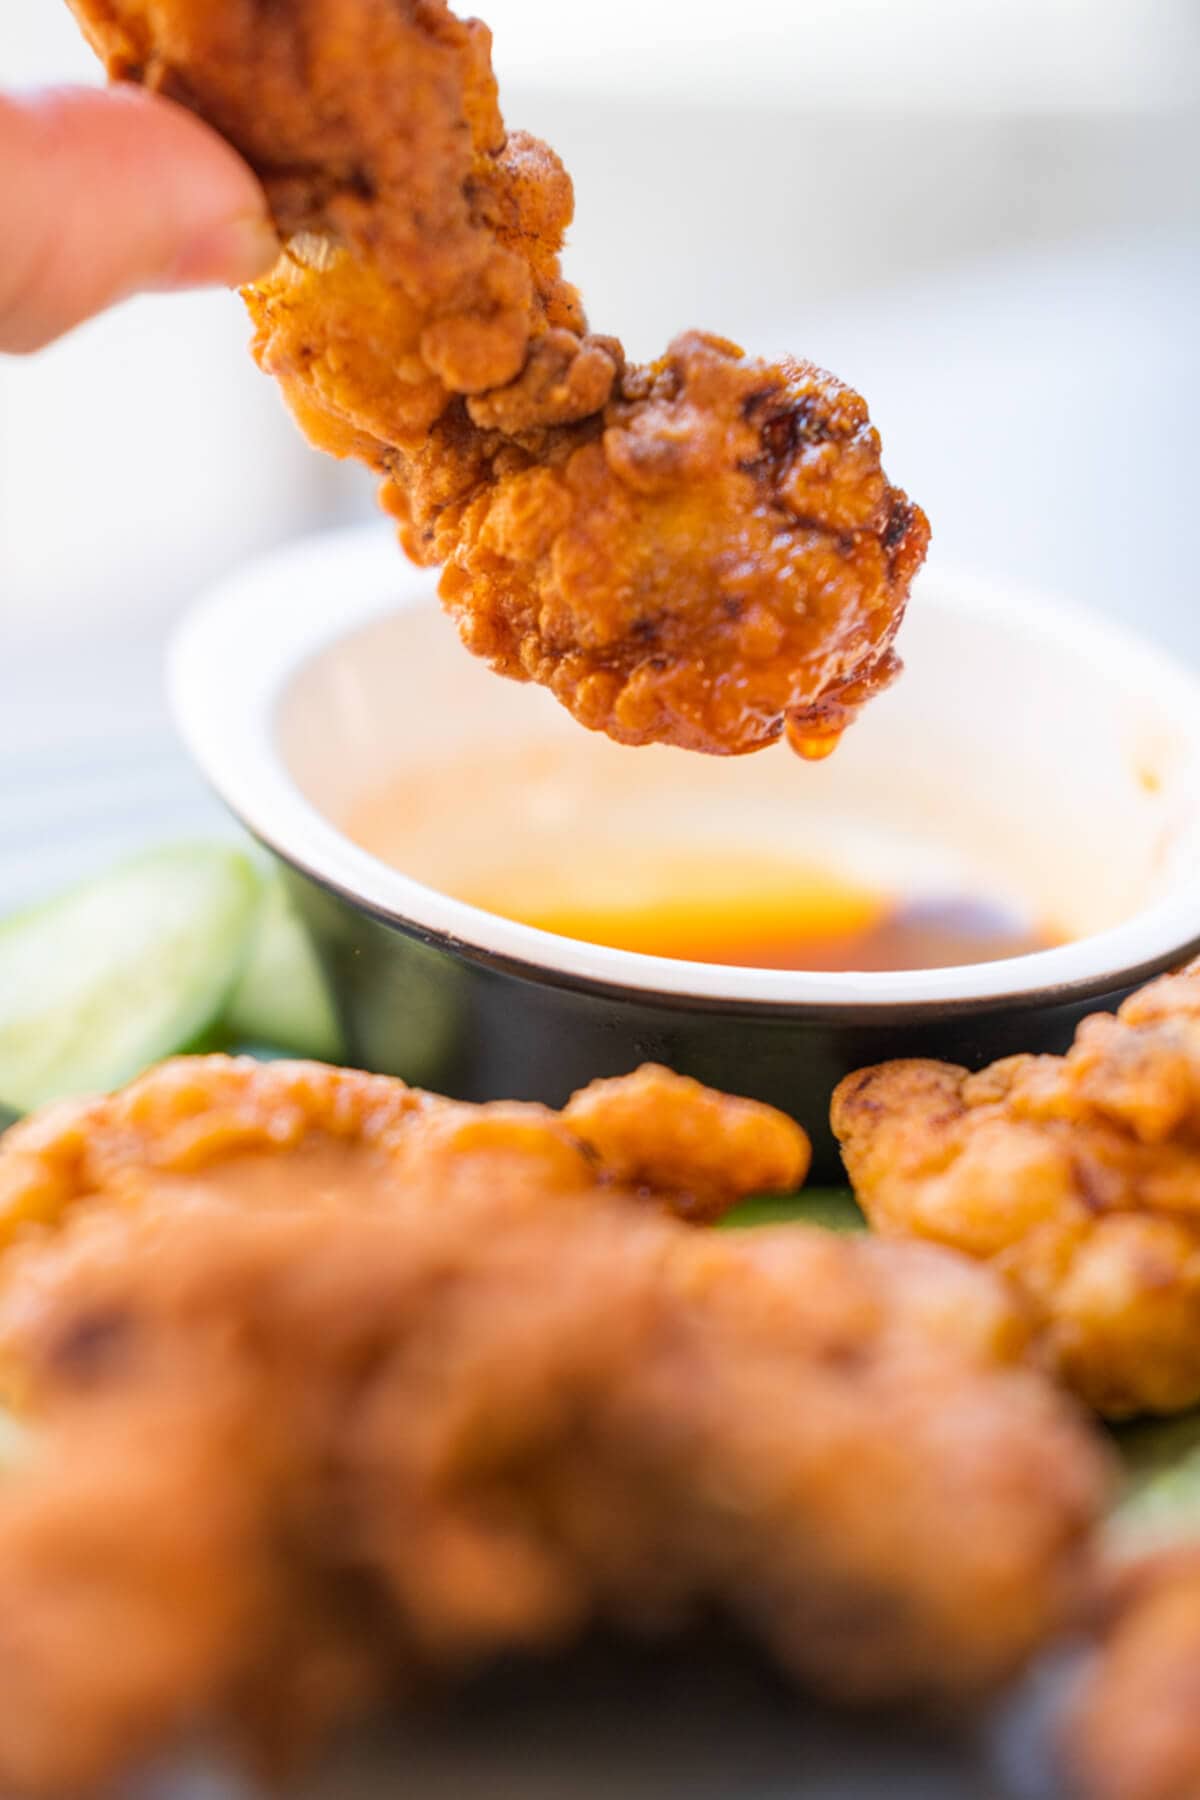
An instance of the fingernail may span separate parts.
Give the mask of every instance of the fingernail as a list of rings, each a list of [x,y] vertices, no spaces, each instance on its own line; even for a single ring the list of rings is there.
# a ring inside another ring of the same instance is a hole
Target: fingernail
[[[281,254],[281,246],[278,237],[267,221],[258,215],[233,220],[202,235],[187,246],[156,285],[168,289],[223,285],[234,288],[253,281],[268,272]]]

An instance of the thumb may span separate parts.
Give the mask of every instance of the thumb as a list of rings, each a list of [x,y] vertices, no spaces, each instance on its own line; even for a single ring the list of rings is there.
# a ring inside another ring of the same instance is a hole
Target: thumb
[[[225,142],[180,106],[130,87],[61,90],[21,99],[0,97],[0,351],[31,351],[132,292],[220,284],[238,286],[264,273],[279,253],[261,189],[251,171]]]

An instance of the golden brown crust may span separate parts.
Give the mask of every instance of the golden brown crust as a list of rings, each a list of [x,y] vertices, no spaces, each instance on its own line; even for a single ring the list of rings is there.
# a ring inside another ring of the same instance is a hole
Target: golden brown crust
[[[475,1158],[544,1194],[616,1186],[687,1214],[715,1218],[753,1192],[792,1192],[808,1171],[809,1143],[801,1127],[768,1105],[719,1093],[655,1065],[581,1089],[560,1114],[538,1104],[510,1102],[471,1105],[409,1087],[394,1078],[309,1062],[259,1061],[219,1056],[179,1058],[157,1066],[115,1095],[57,1103],[8,1131],[0,1155],[0,1252],[33,1225],[58,1226],[75,1207],[99,1204],[131,1208],[174,1189],[209,1206],[242,1203],[242,1182],[252,1183],[257,1208],[271,1201],[291,1205],[293,1191],[310,1207],[322,1192],[323,1172],[348,1153],[356,1157],[356,1194],[359,1205],[392,1206],[398,1189],[453,1195],[457,1185],[473,1180]],[[330,1203],[342,1206],[347,1198],[339,1180],[330,1190]]]
[[[1042,1326],[1048,1351],[1063,1378],[1097,1409],[1115,1416],[1142,1411],[1173,1411],[1200,1402],[1200,970],[1195,966],[1139,990],[1113,1015],[1101,1012],[1084,1020],[1066,1057],[1014,1056],[975,1075],[955,1066],[917,1061],[891,1063],[847,1077],[834,1096],[832,1120],[856,1193],[874,1226],[888,1234],[929,1238],[991,1261],[1014,1282]]]
[[[50,1218],[9,1244],[0,1294],[0,1356],[30,1436],[26,1458],[0,1485],[0,1787],[50,1796],[97,1779],[201,1719],[270,1752],[303,1720],[317,1730],[376,1692],[454,1674],[502,1649],[550,1647],[599,1621],[644,1634],[670,1631],[715,1605],[761,1634],[789,1672],[838,1697],[975,1696],[1003,1680],[1075,1610],[1106,1477],[1102,1458],[1072,1412],[1025,1362],[1028,1333],[1000,1283],[962,1257],[794,1227],[747,1234],[698,1231],[596,1175],[596,1153],[680,1193],[712,1167],[713,1097],[650,1074],[586,1091],[578,1104],[584,1138],[541,1107],[456,1107],[374,1076],[212,1059],[172,1064],[119,1097],[35,1119],[0,1148],[0,1193],[39,1197]],[[668,1144],[655,1152],[632,1099],[666,1108]],[[745,1147],[748,1114],[738,1109],[727,1148]]]
[[[656,740],[723,755],[755,750],[784,734],[807,755],[826,754],[859,707],[897,672],[892,643],[929,536],[924,515],[884,478],[877,435],[858,396],[809,363],[756,361],[720,338],[688,332],[651,366],[629,366],[617,340],[589,335],[578,295],[562,275],[558,258],[573,206],[570,178],[546,145],[502,126],[484,25],[457,20],[440,0],[93,0],[71,1],[112,75],[144,81],[194,109],[230,138],[262,178],[287,250],[274,274],[247,291],[260,363],[279,378],[303,429],[326,450],[360,458],[386,477],[382,497],[412,558],[445,565],[441,592],[469,647],[506,675],[543,682],[585,724],[632,745]]]
[[[756,1102],[720,1094],[661,1066],[647,1064],[630,1076],[596,1081],[574,1095],[561,1114],[564,1124],[594,1151],[603,1167],[622,1187],[670,1196],[673,1209],[689,1219],[716,1220],[749,1194],[789,1193],[800,1187],[808,1171],[811,1147],[802,1129],[786,1116]]]

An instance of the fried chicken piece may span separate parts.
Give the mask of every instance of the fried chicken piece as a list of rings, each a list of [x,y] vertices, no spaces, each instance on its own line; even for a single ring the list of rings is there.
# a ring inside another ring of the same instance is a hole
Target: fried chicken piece
[[[896,1061],[844,1079],[834,1097],[832,1120],[857,1197],[873,1225],[886,1234],[934,1239],[991,1262],[1014,1282],[1042,1329],[1057,1372],[1094,1408],[1112,1416],[1178,1410],[1200,1402],[1200,963],[1187,970],[1155,981],[1128,998],[1115,1016],[1101,1012],[1084,1019],[1067,1056],[1014,1056],[978,1073],[930,1061]]]
[[[398,1190],[417,1180],[452,1203],[457,1193],[510,1161],[545,1196],[616,1185],[688,1217],[715,1218],[752,1193],[789,1193],[801,1185],[809,1166],[809,1142],[799,1124],[764,1103],[717,1093],[656,1064],[588,1086],[560,1114],[539,1104],[507,1102],[473,1106],[409,1087],[397,1079],[313,1063],[212,1056],[179,1058],[157,1066],[115,1095],[52,1104],[6,1133],[0,1152],[0,1253],[31,1224],[58,1225],[77,1207],[99,1204],[132,1210],[151,1194],[158,1205],[173,1192],[188,1206],[288,1205],[299,1191],[308,1205],[345,1205],[351,1163],[355,1201],[361,1207],[392,1206]]]
[[[766,1108],[720,1098],[655,1068],[584,1090],[560,1116],[536,1105],[461,1106],[356,1072],[208,1057],[166,1064],[115,1097],[48,1108],[0,1142],[5,1251],[0,1292],[0,1370],[27,1439],[0,1489],[0,1786],[7,1794],[74,1794],[202,1722],[270,1759],[372,1700],[458,1675],[502,1650],[552,1648],[600,1622],[638,1633],[673,1632],[714,1605],[762,1636],[791,1674],[838,1698],[975,1697],[1001,1681],[1071,1616],[1087,1576],[1091,1530],[1106,1495],[1106,1460],[1068,1406],[1027,1362],[1028,1328],[1000,1282],[962,1257],[795,1227],[717,1235],[682,1223],[661,1201],[711,1208],[743,1158],[755,1184],[802,1168],[799,1130]]]
[[[859,707],[899,669],[891,646],[929,537],[925,515],[883,476],[878,439],[861,398],[810,363],[757,361],[721,338],[688,332],[650,366],[628,364],[617,340],[589,334],[578,294],[562,277],[558,255],[574,208],[570,179],[551,150],[525,133],[506,133],[498,107],[486,26],[460,21],[438,0],[70,0],[111,76],[139,81],[187,105],[225,134],[261,177],[286,248],[276,271],[247,291],[261,366],[278,377],[301,426],[321,448],[363,460],[380,475],[406,551],[418,562],[445,565],[440,591],[467,645],[505,675],[542,682],[586,725],[631,745],[659,741],[719,754],[746,753],[787,735],[806,755],[826,754]]]
[[[1100,1651],[1070,1712],[1066,1756],[1084,1800],[1195,1800],[1200,1793],[1200,1549],[1166,1552],[1123,1571],[1113,1585]]]
[[[644,1064],[634,1075],[598,1080],[573,1095],[561,1115],[564,1125],[586,1143],[607,1175],[626,1188],[662,1196],[676,1213],[692,1220],[714,1221],[750,1195],[789,1192],[801,1185],[808,1171],[810,1147],[807,1137],[792,1121],[762,1104],[717,1092],[658,1065]]]
[[[25,1371],[26,1461],[0,1485],[0,1781],[6,1794],[56,1795],[111,1776],[200,1721],[267,1759],[375,1698],[458,1676],[500,1651],[552,1649],[599,1621],[639,1635],[672,1632],[716,1606],[765,1639],[788,1672],[837,1697],[973,1697],[1006,1677],[1074,1610],[1105,1479],[1093,1440],[1043,1379],[1021,1365],[1025,1335],[999,1283],[961,1258],[793,1227],[746,1235],[704,1233],[606,1190],[546,1191],[499,1139],[452,1197],[417,1175],[390,1210],[361,1205],[352,1158],[341,1205],[294,1186],[290,1205],[219,1204],[172,1189],[130,1211],[99,1206],[15,1253],[0,1312],[4,1361]]]

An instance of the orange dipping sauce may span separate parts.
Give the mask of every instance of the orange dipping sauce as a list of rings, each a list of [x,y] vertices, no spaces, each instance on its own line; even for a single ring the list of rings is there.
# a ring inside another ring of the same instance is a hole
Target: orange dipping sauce
[[[498,916],[586,943],[680,960],[745,967],[821,971],[910,970],[994,961],[1050,947],[1063,939],[1015,902],[988,893],[986,879],[927,862],[920,868],[879,846],[855,856],[799,848],[794,829],[775,844],[749,841],[768,821],[749,822],[735,804],[709,805],[719,767],[693,792],[675,789],[665,798],[641,772],[655,770],[648,753],[618,753],[619,786],[589,783],[582,751],[506,751],[502,746],[494,759],[399,778],[363,798],[346,822],[349,836],[371,852],[443,892]]]
[[[724,916],[702,932],[691,919],[681,931],[675,918],[663,912],[592,923],[551,914],[521,921],[581,941],[676,959],[748,967],[798,970],[851,971],[917,970],[996,961],[1049,948],[1061,941],[1050,933],[1022,928],[1020,921],[982,902],[963,899],[891,907],[871,926],[821,934],[806,933],[802,921],[764,931],[757,921]]]
[[[570,938],[624,950],[698,962],[775,969],[841,971],[911,970],[999,960],[1048,948],[1060,940],[1001,906],[970,896],[903,901],[815,872],[804,880],[755,886],[726,883],[727,892],[689,892],[682,882],[673,896],[565,903],[538,898],[535,886],[519,901],[510,876],[497,894],[474,892],[461,896],[493,913]]]

